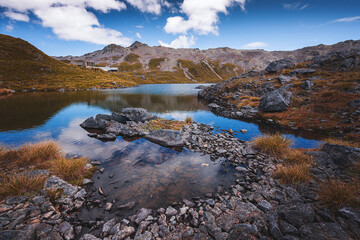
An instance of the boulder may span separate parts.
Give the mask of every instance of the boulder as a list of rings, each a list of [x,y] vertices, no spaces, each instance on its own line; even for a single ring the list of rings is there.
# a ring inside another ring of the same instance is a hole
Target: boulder
[[[184,146],[184,142],[182,138],[181,137],[180,131],[171,130],[165,129],[162,129],[155,131],[145,136],[145,140],[146,139],[150,141],[161,145],[167,147],[180,147]]]
[[[148,112],[146,109],[140,108],[125,108],[123,109],[122,110],[122,114],[126,117],[131,121],[138,122],[144,122],[152,120],[157,118],[157,117]]]
[[[296,227],[299,227],[305,224],[313,222],[315,217],[315,213],[311,207],[309,205],[298,203],[299,204],[288,205],[290,206],[285,206],[279,209],[279,213],[280,217]]]
[[[290,105],[291,101],[292,93],[289,91],[287,91],[290,85],[286,85],[282,87],[264,95],[260,100],[260,102],[259,109],[264,112],[277,112],[286,110],[289,105]]]
[[[97,121],[94,117],[89,117],[89,118],[84,121],[84,122],[80,124],[81,127],[91,129],[99,129],[100,127]]]
[[[107,140],[109,141],[114,140],[116,139],[116,135],[113,133],[104,133],[106,134],[101,134],[97,135],[97,139],[106,141]]]
[[[316,70],[314,69],[306,68],[302,68],[300,69],[296,69],[289,73],[291,74],[288,75],[292,76],[295,75],[307,74],[316,72]]]
[[[113,112],[111,116],[114,121],[124,124],[128,121],[130,120],[125,116],[126,115],[120,114]]]
[[[349,102],[349,106],[353,107],[354,108],[360,108],[360,99],[357,99]]]
[[[100,119],[104,120],[109,121],[113,120],[112,116],[107,114],[97,114],[95,118],[95,120],[99,121]]]
[[[129,127],[128,126],[121,123],[116,122],[109,125],[106,129],[106,133],[111,133],[116,135],[120,135],[126,137],[132,137],[139,136],[143,135],[143,133]]]
[[[301,87],[305,90],[311,90],[312,85],[313,87],[313,82],[309,80],[305,80],[302,84]]]
[[[351,238],[348,233],[343,230],[338,223],[327,223],[323,222],[325,223],[317,223],[307,224],[300,227],[299,230],[303,239],[316,240],[341,239],[351,239]]]
[[[347,168],[355,163],[360,160],[360,148],[357,148],[327,143],[322,147],[322,151],[328,153],[332,161],[338,166],[343,169]]]
[[[296,64],[290,59],[282,59],[271,62],[266,68],[265,71],[269,73],[273,73],[283,69],[285,69],[293,67]]]
[[[285,84],[291,82],[292,78],[291,77],[280,74],[278,78],[278,79],[281,84]]]
[[[207,106],[212,109],[216,109],[220,107],[219,105],[215,103],[212,103]]]
[[[78,189],[77,187],[70,184],[60,178],[55,176],[52,176],[48,179],[47,179],[44,185],[44,189],[63,189],[63,191],[62,196],[67,197],[65,196],[71,197],[73,196],[77,193]]]

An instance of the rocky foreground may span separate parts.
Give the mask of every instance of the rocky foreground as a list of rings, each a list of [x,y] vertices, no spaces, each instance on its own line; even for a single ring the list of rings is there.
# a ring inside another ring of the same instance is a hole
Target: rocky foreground
[[[210,154],[212,159],[223,157],[234,167],[236,180],[232,186],[219,186],[211,193],[207,194],[201,198],[183,199],[168,206],[157,209],[148,209],[142,208],[135,214],[124,219],[114,218],[106,222],[100,219],[83,222],[78,213],[84,208],[102,208],[108,211],[117,212],[126,211],[134,207],[133,203],[106,202],[102,199],[93,199],[94,190],[90,179],[85,179],[82,187],[73,186],[54,176],[49,178],[44,185],[44,189],[63,189],[61,198],[51,202],[44,190],[40,196],[30,197],[15,197],[7,199],[0,206],[0,239],[75,239],[90,240],[105,239],[109,240],[130,239],[287,239],[360,239],[360,212],[350,207],[342,207],[332,211],[319,204],[317,192],[321,182],[335,176],[350,181],[351,177],[346,174],[345,169],[360,159],[360,149],[337,145],[327,144],[320,150],[309,152],[315,163],[311,169],[314,179],[308,183],[291,186],[281,184],[272,174],[277,165],[283,161],[259,152],[253,143],[242,141],[234,137],[231,131],[213,134],[212,127],[194,122],[185,124],[183,130],[179,131],[163,129],[153,130],[145,128],[148,122],[156,118],[144,109],[129,108],[111,115],[98,115],[94,118],[87,119],[81,126],[87,129],[101,129],[102,133],[89,134],[92,137],[96,137],[101,140],[112,139],[117,135],[125,137],[144,136],[150,140],[166,146],[185,147],[192,150]],[[95,189],[101,193],[102,189]]]

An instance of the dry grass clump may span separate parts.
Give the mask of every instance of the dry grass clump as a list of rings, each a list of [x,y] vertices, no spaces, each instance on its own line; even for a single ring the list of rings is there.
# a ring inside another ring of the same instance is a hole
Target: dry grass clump
[[[327,207],[332,209],[336,209],[342,206],[358,207],[360,198],[359,183],[347,183],[337,180],[330,180],[325,182],[320,185],[318,193],[320,202]]]
[[[312,160],[310,155],[305,154],[301,151],[297,149],[291,149],[286,155],[285,157],[284,164],[287,165],[303,164],[307,164],[311,162],[311,160]]]
[[[53,174],[72,184],[78,185],[82,183],[82,178],[90,178],[97,168],[93,167],[89,168],[85,165],[90,161],[86,158],[68,159],[60,155],[60,147],[53,141],[47,141],[34,144],[27,144],[20,147],[19,148],[7,149],[0,147],[0,167],[2,171],[0,175],[1,176],[0,185],[0,199],[11,196],[16,196],[39,191],[43,186],[44,183],[48,176],[38,175],[40,176],[29,176],[18,172],[31,169],[44,169],[48,170]]]
[[[283,183],[288,184],[297,184],[306,182],[310,180],[311,179],[310,172],[309,164],[301,163],[300,164],[296,164],[287,166],[278,166],[274,173],[275,177],[280,179]]]
[[[89,169],[85,165],[90,161],[86,158],[69,159],[67,158],[61,157],[57,159],[53,161],[52,160],[50,171],[51,169],[52,173],[58,176],[64,180],[70,183],[75,185],[79,185],[82,183],[82,179],[90,176],[93,174],[94,170],[93,168]]]
[[[47,178],[47,176],[41,175],[36,176],[18,175],[13,175],[11,176],[5,177],[0,183],[0,197],[3,198],[9,196],[18,196],[23,195],[27,193],[32,193],[37,192],[41,190]]]
[[[259,149],[264,152],[273,156],[277,157],[281,157],[289,151],[289,147],[291,146],[292,142],[292,141],[285,136],[282,135],[278,133],[277,134],[261,136],[254,139],[254,142]]]
[[[352,142],[340,139],[332,138],[327,138],[323,140],[324,142],[337,145],[349,146],[350,147],[360,148],[360,143],[358,142]]]
[[[12,90],[11,89],[1,88],[0,89],[0,95],[5,95],[13,93],[12,92]]]
[[[189,125],[190,124],[191,124],[193,120],[192,117],[186,117],[185,122],[185,123]]]
[[[237,108],[241,108],[245,106],[256,107],[260,104],[260,98],[256,97],[248,96],[244,95],[239,98],[240,102],[240,103],[237,104]]]
[[[52,189],[46,189],[46,196],[50,197],[49,198],[49,201],[55,205],[56,201],[60,198],[63,192],[63,189],[59,188],[57,188]]]
[[[183,121],[170,120],[166,119],[158,118],[159,119],[152,120],[147,123],[146,128],[150,130],[154,130],[167,129],[177,130],[181,130],[184,128],[185,122]]]
[[[31,165],[36,167],[38,164],[42,164],[47,161],[56,158],[60,157],[60,149],[56,142],[52,141],[45,141],[40,143],[32,144],[27,144],[20,147],[16,149],[10,149],[8,150],[4,149],[0,151],[0,162],[2,167],[7,166],[11,169],[15,168],[24,167]]]

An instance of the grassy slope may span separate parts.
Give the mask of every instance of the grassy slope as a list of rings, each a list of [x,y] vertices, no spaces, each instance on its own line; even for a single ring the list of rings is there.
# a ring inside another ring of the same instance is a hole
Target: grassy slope
[[[56,60],[48,56],[29,43],[21,39],[5,35],[0,34],[0,88],[7,88],[19,90],[35,88],[37,90],[76,89],[86,89],[94,87],[99,88],[106,88],[128,86],[133,86],[137,84],[164,83],[182,83],[205,82],[218,82],[241,73],[241,68],[230,64],[221,64],[218,62],[208,62],[214,70],[213,72],[205,63],[195,63],[191,61],[183,60],[179,60],[177,69],[173,72],[165,71],[160,71],[160,64],[164,59],[155,59],[150,63],[149,69],[145,69],[138,60],[137,54],[130,54],[123,63],[118,66],[121,72],[117,73],[107,73],[97,69],[93,70],[82,68]],[[183,69],[186,69],[191,75],[191,80],[186,76]],[[145,81],[140,75],[146,76]],[[236,73],[233,69],[238,69]],[[221,80],[218,75],[222,78]]]
[[[103,72],[99,70],[90,70],[81,68],[58,61],[48,56],[29,43],[21,39],[0,34],[0,88],[9,88],[17,90],[35,88],[38,90],[45,90],[43,89],[53,90],[62,88],[67,89],[84,89],[93,87],[106,88],[117,86],[131,86],[136,84],[135,78],[130,75],[124,74],[120,75]]]
[[[298,79],[291,81],[293,85],[291,89],[293,96],[291,105],[286,111],[271,113],[259,113],[260,118],[278,120],[282,126],[293,126],[302,129],[311,129],[314,131],[327,133],[343,131],[346,139],[353,140],[360,140],[359,134],[353,133],[354,126],[358,125],[359,121],[359,117],[351,114],[356,110],[349,105],[350,101],[360,98],[360,94],[351,93],[351,90],[357,87],[360,82],[360,69],[359,68],[346,72],[338,72],[325,69],[318,69],[315,73],[303,75],[298,75]],[[254,98],[249,96],[234,97],[238,90],[243,88],[247,82],[253,86],[260,85],[266,82],[272,81],[277,88],[281,86],[277,79],[280,73],[286,75],[295,68],[299,68],[306,67],[305,63],[296,66],[291,69],[283,70],[273,74],[265,74],[264,79],[260,79],[256,77],[244,79],[238,79],[227,83],[219,92],[224,94],[223,100],[240,108],[245,105],[256,106],[259,104],[258,98]],[[301,86],[304,81],[313,77],[317,79],[313,80],[314,85],[310,91],[304,90]],[[352,121],[345,121],[350,118]]]

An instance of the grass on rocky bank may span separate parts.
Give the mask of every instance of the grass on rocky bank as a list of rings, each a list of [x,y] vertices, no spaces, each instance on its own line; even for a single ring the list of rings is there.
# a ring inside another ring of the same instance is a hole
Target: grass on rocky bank
[[[52,174],[57,176],[72,184],[79,185],[84,178],[89,178],[93,174],[95,169],[94,167],[89,168],[85,165],[90,161],[86,158],[69,159],[61,155],[60,148],[54,141],[46,141],[34,144],[27,144],[17,148],[10,149],[0,148],[0,168],[1,172],[0,185],[0,200],[10,196],[14,196],[25,195],[37,192],[43,187],[44,183],[49,176],[45,175],[38,175],[32,176],[26,171],[33,170],[47,170]]]
[[[274,177],[279,179],[282,183],[295,185],[305,183],[313,179],[313,178],[310,172],[311,168],[314,164],[310,155],[304,153],[300,150],[290,148],[292,142],[284,136],[280,134],[276,134],[270,135],[261,136],[255,139],[254,142],[259,150],[279,159],[283,159],[283,161],[278,165],[274,172]],[[319,197],[319,202],[323,205],[333,210],[337,209],[343,206],[349,206],[359,208],[360,206],[360,162],[358,162],[345,171],[354,179],[350,182],[345,182],[339,179],[332,179],[321,182],[318,189],[317,193]],[[345,145],[343,141],[328,139],[329,143]]]
[[[171,120],[160,118],[153,120],[149,121],[145,127],[147,129],[155,131],[158,130],[162,129],[181,130],[183,129],[185,125],[187,125],[191,124],[192,120],[192,118],[191,117],[187,117],[184,121]]]

